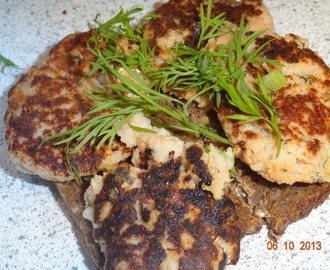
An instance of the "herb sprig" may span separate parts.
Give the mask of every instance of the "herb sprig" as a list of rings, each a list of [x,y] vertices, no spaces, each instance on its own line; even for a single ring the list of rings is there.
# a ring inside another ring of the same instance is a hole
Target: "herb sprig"
[[[90,115],[97,114],[81,126],[45,139],[42,143],[55,139],[64,138],[54,144],[66,144],[67,157],[72,154],[77,153],[86,144],[95,145],[98,150],[105,142],[112,144],[119,129],[125,124],[129,124],[135,113],[143,112],[146,116],[150,116],[159,111],[174,119],[179,124],[163,125],[159,123],[153,123],[173,131],[178,130],[203,135],[223,143],[228,143],[228,139],[221,137],[210,125],[191,123],[188,111],[189,106],[198,96],[207,95],[215,100],[215,106],[219,106],[223,96],[242,113],[228,116],[229,119],[247,122],[263,120],[273,129],[278,139],[278,152],[281,144],[281,138],[276,111],[272,105],[272,95],[269,86],[273,76],[267,76],[267,82],[259,74],[257,80],[253,87],[245,82],[245,75],[244,68],[250,64],[260,67],[270,64],[277,66],[276,62],[262,57],[261,54],[267,43],[253,49],[253,44],[264,31],[248,32],[249,25],[245,23],[244,16],[238,28],[225,20],[224,13],[211,18],[212,0],[208,0],[206,13],[202,4],[200,8],[200,24],[201,32],[196,49],[179,43],[168,52],[173,56],[166,66],[159,68],[154,67],[155,58],[154,49],[150,47],[142,26],[133,27],[132,22],[136,14],[142,11],[142,6],[137,6],[128,11],[121,10],[115,17],[104,23],[98,20],[99,14],[94,21],[96,25],[95,32],[87,44],[88,50],[96,56],[97,60],[90,63],[92,68],[85,78],[93,76],[111,76],[118,80],[105,86],[106,91],[98,89],[90,89],[88,96],[96,103],[89,111]],[[209,40],[218,38],[229,33],[232,37],[229,44],[218,44],[215,48],[203,47]],[[187,100],[177,97],[174,91],[186,91],[193,90],[195,94]],[[276,87],[284,86],[285,80],[278,80]],[[127,50],[124,42],[128,43],[131,49]],[[167,101],[174,106],[168,106],[162,101]],[[151,19],[156,17],[149,16],[144,19]],[[268,116],[263,115],[262,111],[266,111]]]
[[[12,67],[16,68],[17,66],[14,62],[0,54],[0,61],[1,73],[4,73],[6,68]]]
[[[264,49],[272,40],[267,41],[257,48],[250,49],[257,39],[265,31],[261,30],[248,34],[249,24],[244,24],[244,15],[241,19],[239,27],[229,31],[230,23],[224,20],[218,20],[222,18],[222,14],[212,18],[210,16],[211,1],[209,1],[206,18],[203,17],[204,10],[201,4],[201,27],[202,31],[207,37],[201,36],[199,40],[199,44],[211,38],[221,37],[221,33],[233,35],[229,44],[219,44],[215,51],[211,51],[207,46],[204,50],[195,49],[178,43],[175,49],[175,55],[177,57],[166,66],[154,72],[149,76],[153,79],[155,86],[160,86],[160,89],[170,89],[176,91],[185,91],[190,89],[194,89],[196,93],[195,97],[203,94],[208,91],[211,97],[215,96],[215,103],[219,108],[221,100],[223,94],[230,104],[243,113],[227,116],[228,119],[237,120],[243,122],[250,122],[262,120],[268,124],[275,133],[278,144],[278,154],[281,147],[281,137],[278,123],[277,114],[272,105],[272,99],[270,83],[265,83],[264,81],[278,82],[276,90],[287,85],[287,83],[284,76],[278,71],[267,74],[264,78],[259,75],[253,89],[245,81],[246,74],[244,71],[245,67],[250,64],[259,67],[269,64],[274,66],[279,65],[276,61],[262,57],[261,54]],[[216,32],[215,29],[227,29],[223,32]],[[261,108],[264,108],[268,115],[264,115]],[[210,32],[204,30],[211,28]]]

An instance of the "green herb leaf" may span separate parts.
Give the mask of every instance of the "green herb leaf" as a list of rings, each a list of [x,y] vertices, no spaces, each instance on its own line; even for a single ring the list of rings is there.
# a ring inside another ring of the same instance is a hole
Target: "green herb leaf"
[[[200,15],[201,23],[200,21],[201,28],[201,32],[197,46],[199,48],[200,48],[204,41],[205,42],[212,38],[215,38],[220,36],[224,34],[224,28],[232,24],[224,19],[226,18],[224,17],[225,13],[222,13],[212,18],[211,16],[212,6],[212,0],[208,0],[207,8],[206,10],[206,14],[205,16],[205,11],[202,3],[201,2],[200,9]]]
[[[9,59],[0,54],[0,62],[1,72],[3,73],[5,72],[5,68],[9,68],[12,67],[17,68],[16,64]]]
[[[132,126],[130,122],[135,113],[142,112],[148,117],[157,112],[161,112],[172,118],[177,124],[165,125],[153,121],[154,126],[162,127],[172,131],[181,131],[206,136],[223,143],[228,143],[228,139],[221,137],[210,125],[191,123],[188,111],[190,105],[200,96],[208,96],[210,100],[214,100],[215,106],[220,106],[221,98],[226,98],[230,104],[239,109],[241,113],[229,116],[230,119],[247,122],[264,120],[276,134],[280,147],[281,139],[276,112],[272,105],[272,90],[284,84],[282,78],[271,71],[264,77],[258,76],[258,80],[253,87],[248,85],[245,80],[245,69],[248,64],[268,70],[268,64],[277,65],[276,61],[262,57],[262,52],[269,41],[256,48],[254,46],[255,41],[262,35],[264,31],[249,32],[249,25],[245,23],[244,15],[238,27],[225,20],[225,14],[219,14],[212,18],[212,0],[208,0],[206,11],[201,4],[200,11],[200,24],[201,32],[198,42],[197,49],[178,43],[169,52],[173,57],[166,65],[160,68],[154,68],[155,59],[154,48],[150,48],[142,26],[135,27],[131,25],[135,15],[142,11],[142,6],[137,6],[127,11],[121,10],[115,17],[103,23],[99,21],[99,14],[94,21],[95,25],[90,27],[94,28],[95,32],[88,42],[87,49],[96,56],[97,60],[90,63],[92,69],[84,78],[98,75],[116,78],[117,82],[110,83],[103,89],[88,89],[87,96],[96,103],[88,113],[92,118],[80,126],[70,130],[45,139],[43,143],[50,140],[64,138],[55,144],[66,144],[68,155],[76,153],[86,144],[93,145],[98,149],[107,142],[111,145],[118,131],[123,125],[128,124],[136,131],[150,132],[139,127]],[[212,47],[202,47],[210,41],[227,34],[233,36],[228,44],[218,44]],[[194,91],[191,97],[186,99],[180,97],[176,91]],[[260,111],[266,111],[269,116],[264,116]],[[144,19],[156,18],[152,14]],[[130,45],[130,49],[125,46],[125,42]]]

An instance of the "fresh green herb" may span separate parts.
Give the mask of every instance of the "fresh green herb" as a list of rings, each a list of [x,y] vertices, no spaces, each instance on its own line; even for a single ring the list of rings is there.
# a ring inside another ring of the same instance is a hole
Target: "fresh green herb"
[[[197,46],[200,50],[202,44],[212,38],[215,38],[220,36],[224,34],[225,33],[224,28],[231,25],[231,23],[225,20],[225,16],[224,18],[225,13],[222,13],[212,18],[211,16],[212,6],[212,0],[208,0],[208,3],[206,13],[206,17],[203,5],[201,3],[200,12],[200,17],[201,21],[200,23],[201,27],[201,31],[199,39]]]
[[[142,112],[148,116],[160,111],[178,121],[182,125],[169,125],[165,127],[175,130],[182,130],[192,133],[201,134],[224,143],[228,143],[227,139],[221,137],[210,127],[202,124],[198,124],[190,122],[186,104],[180,100],[152,89],[142,80],[138,74],[133,71],[122,62],[117,59],[129,76],[123,75],[110,65],[103,57],[101,51],[95,51],[104,64],[103,69],[112,74],[122,82],[122,84],[109,84],[108,87],[114,92],[110,93],[100,91],[90,92],[90,98],[96,102],[89,112],[91,114],[107,110],[107,113],[103,113],[94,117],[80,126],[65,132],[47,138],[45,141],[49,141],[57,138],[66,137],[66,138],[54,144],[58,145],[75,141],[75,146],[68,152],[71,154],[77,153],[81,148],[89,142],[92,146],[98,138],[102,138],[95,147],[98,149],[108,140],[111,145],[118,131],[124,124],[128,124],[136,112]],[[183,108],[182,110],[162,105],[161,102],[166,100],[172,102]],[[160,122],[154,124],[161,126]]]
[[[261,76],[258,75],[258,84],[260,92],[249,88],[243,80],[239,80],[236,90],[230,85],[229,85],[224,81],[220,82],[227,88],[227,99],[229,103],[237,108],[245,114],[236,114],[227,116],[228,119],[237,120],[244,122],[251,122],[261,120],[266,122],[273,130],[277,138],[278,147],[277,148],[277,155],[279,155],[280,150],[282,141],[280,131],[278,124],[277,114],[271,103],[272,96],[271,98],[270,92],[265,85]],[[270,116],[270,119],[264,116],[259,106],[264,107]]]
[[[9,59],[0,54],[0,62],[1,72],[4,73],[5,69],[6,68],[13,67],[17,67],[16,64]]]
[[[189,105],[201,95],[208,95],[210,99],[214,98],[216,106],[220,106],[221,99],[225,97],[229,103],[239,109],[242,113],[229,116],[227,118],[247,122],[263,120],[274,130],[278,140],[278,152],[281,144],[281,137],[278,125],[276,112],[272,105],[272,92],[285,84],[285,77],[271,72],[262,78],[259,74],[258,79],[254,86],[249,86],[245,81],[245,74],[244,70],[247,65],[263,67],[269,64],[277,65],[276,62],[262,57],[262,52],[268,42],[256,48],[252,46],[263,31],[248,32],[249,25],[244,23],[244,16],[238,28],[224,19],[224,13],[211,18],[212,0],[208,0],[206,13],[202,4],[200,10],[200,22],[201,32],[198,43],[197,49],[180,44],[176,44],[170,51],[172,58],[164,67],[158,68],[154,67],[155,58],[154,49],[150,47],[142,26],[135,27],[131,25],[135,15],[142,11],[142,7],[138,6],[126,12],[121,9],[115,17],[104,23],[98,20],[99,14],[95,19],[95,32],[88,43],[88,49],[96,56],[97,60],[90,63],[92,68],[85,78],[93,76],[111,76],[117,79],[118,83],[107,84],[106,91],[92,89],[88,94],[89,98],[95,101],[95,105],[90,109],[89,114],[95,116],[80,126],[70,130],[45,139],[43,143],[50,140],[63,138],[54,144],[66,144],[67,157],[81,150],[86,144],[93,145],[98,149],[106,142],[111,145],[120,128],[125,124],[129,124],[135,113],[142,112],[148,117],[159,111],[174,119],[177,124],[166,125],[155,122],[153,124],[173,131],[177,130],[206,136],[223,143],[228,143],[227,139],[222,137],[209,125],[191,123],[188,111]],[[220,37],[229,33],[232,37],[229,44],[218,44],[215,48],[207,47],[202,48],[209,40]],[[193,96],[188,99],[178,98],[175,91],[186,91],[194,90]],[[132,126],[136,131],[141,128]],[[153,19],[152,15],[145,19]],[[266,117],[263,112],[267,112]]]
[[[263,32],[262,30],[250,34],[248,31],[249,25],[244,23],[244,15],[241,19],[240,26],[228,32],[228,23],[222,20],[214,22],[210,17],[210,11],[211,1],[209,1],[206,18],[202,17],[201,22],[202,34],[208,32],[205,30],[211,27],[213,35],[208,34],[208,38],[220,37],[223,34],[232,34],[232,38],[229,45],[221,44],[212,52],[208,47],[204,50],[198,50],[178,44],[175,51],[176,58],[166,66],[153,73],[150,77],[153,79],[155,85],[159,85],[160,89],[169,89],[179,91],[185,91],[190,89],[194,89],[196,93],[194,98],[209,91],[211,97],[215,97],[216,106],[220,106],[221,97],[224,95],[231,105],[239,109],[242,113],[229,116],[226,118],[247,122],[251,122],[260,120],[264,121],[272,128],[276,135],[278,144],[278,154],[281,146],[281,139],[276,112],[272,105],[271,91],[275,91],[287,85],[287,82],[283,74],[279,71],[272,71],[263,77],[258,76],[258,80],[254,88],[250,88],[245,81],[245,67],[250,64],[260,67],[268,64],[279,65],[278,63],[272,60],[262,57],[261,53],[265,47],[271,40],[252,50],[251,47]],[[216,32],[213,28],[214,24],[219,29],[225,28],[225,32]],[[264,115],[261,108],[265,109],[269,116]],[[201,36],[200,41],[202,42],[208,40]],[[205,14],[201,5],[201,15]],[[192,99],[187,102],[187,105],[191,102]]]
[[[153,51],[149,46],[148,41],[144,35],[142,24],[135,27],[131,25],[135,15],[143,10],[142,6],[139,5],[126,12],[122,9],[120,11],[115,17],[102,24],[98,19],[99,15],[97,15],[94,21],[97,27],[95,33],[88,42],[88,47],[91,52],[98,56],[101,51],[102,59],[98,58],[97,62],[89,62],[93,67],[91,71],[85,77],[89,77],[95,74],[95,72],[101,72],[102,75],[107,71],[103,63],[114,63],[118,60],[123,62],[132,69],[138,69],[143,72],[141,74],[147,73],[152,69],[154,56]],[[125,48],[120,44],[119,39],[127,41],[132,49],[130,52],[125,51]],[[156,17],[148,14],[143,20],[149,20]]]

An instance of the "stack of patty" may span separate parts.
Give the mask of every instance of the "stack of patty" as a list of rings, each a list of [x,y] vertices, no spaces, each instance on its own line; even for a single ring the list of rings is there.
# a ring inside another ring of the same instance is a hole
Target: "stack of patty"
[[[182,166],[187,168],[187,154],[176,157],[171,152],[165,162],[159,163],[151,158],[150,149],[140,151],[140,163],[134,163],[132,157],[138,147],[128,147],[119,139],[109,148],[105,146],[97,151],[90,145],[71,158],[72,164],[85,179],[81,186],[72,180],[72,173],[66,161],[64,146],[55,146],[50,141],[40,148],[40,142],[46,137],[75,127],[89,119],[86,115],[93,102],[84,95],[86,87],[102,88],[105,81],[95,75],[81,83],[79,79],[91,69],[88,62],[96,59],[87,49],[86,42],[93,32],[71,34],[55,46],[44,60],[28,72],[10,91],[6,117],[8,150],[14,163],[23,171],[54,181],[82,231],[97,266],[101,269],[132,269],[133,263],[137,269],[162,269],[170,266],[174,269],[216,269],[219,262],[225,259],[223,252],[229,256],[232,263],[236,263],[239,257],[239,242],[243,235],[257,233],[266,223],[272,240],[283,234],[289,224],[307,216],[312,209],[323,203],[330,193],[330,180],[328,168],[329,116],[330,73],[324,62],[297,37],[292,35],[285,39],[272,33],[272,20],[267,8],[258,0],[244,1],[213,1],[212,16],[225,12],[226,19],[238,25],[244,13],[251,30],[266,29],[264,39],[275,38],[275,45],[266,48],[264,55],[286,64],[282,71],[291,84],[275,96],[274,104],[279,114],[284,150],[276,160],[276,146],[264,152],[268,157],[258,155],[260,145],[274,146],[275,135],[264,123],[242,124],[228,120],[223,116],[235,113],[235,109],[226,104],[212,111],[201,109],[194,103],[189,110],[195,122],[203,119],[218,128],[217,114],[227,136],[237,156],[236,168],[237,172],[224,187],[223,199],[215,199],[211,192],[202,188],[201,179],[210,172],[203,151],[189,161],[194,167],[182,176]],[[199,8],[202,1],[182,1],[169,1],[155,12],[161,16],[148,22],[145,27],[150,44],[155,47],[160,61],[167,61],[167,49],[179,41],[194,47],[198,39]],[[292,160],[290,169],[275,165],[283,159]],[[293,99],[300,100],[300,110],[295,110],[291,105]],[[178,135],[185,145],[192,137]],[[162,114],[153,116],[164,122],[168,121]],[[211,143],[200,138],[192,138],[199,140],[202,145]],[[307,173],[303,175],[301,167],[306,168]],[[224,145],[215,145],[220,149]],[[296,145],[300,152],[296,152]]]

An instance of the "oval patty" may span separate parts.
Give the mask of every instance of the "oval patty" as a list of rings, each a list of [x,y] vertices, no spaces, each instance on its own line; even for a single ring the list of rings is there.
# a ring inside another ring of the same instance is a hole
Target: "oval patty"
[[[276,60],[284,66],[275,67],[282,71],[288,82],[288,86],[281,89],[273,94],[273,106],[277,112],[282,141],[280,152],[277,157],[277,143],[275,134],[265,122],[241,123],[227,119],[226,116],[236,113],[235,109],[224,102],[218,110],[218,116],[237,156],[254,170],[268,180],[273,182],[291,184],[298,182],[314,183],[319,182],[330,182],[330,70],[320,57],[307,47],[306,41],[294,35],[288,35],[284,38],[276,36],[266,36],[258,40],[257,45],[263,44],[267,40],[275,38],[265,49],[264,56]],[[255,70],[247,69],[248,74],[255,78]]]

